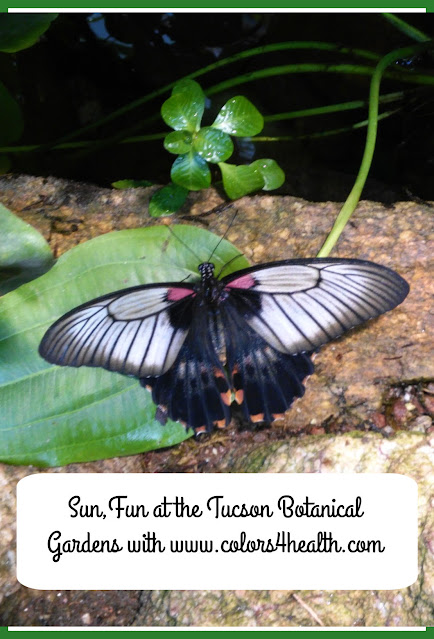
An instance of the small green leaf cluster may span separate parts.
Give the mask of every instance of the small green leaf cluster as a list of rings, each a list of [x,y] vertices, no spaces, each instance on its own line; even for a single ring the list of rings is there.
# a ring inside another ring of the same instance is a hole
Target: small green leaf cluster
[[[205,105],[205,96],[199,84],[192,79],[185,79],[176,83],[169,98],[162,104],[161,113],[164,122],[174,130],[165,137],[164,146],[166,150],[178,156],[173,163],[171,170],[172,183],[156,192],[150,201],[150,214],[156,217],[173,213],[184,203],[189,191],[196,191],[211,186],[211,172],[208,164],[218,164],[221,171],[225,191],[232,200],[259,189],[268,190],[277,188],[283,184],[285,177],[283,171],[274,160],[268,159],[257,160],[249,165],[236,166],[225,162],[233,153],[234,147],[231,136],[242,137],[254,136],[262,130],[264,123],[263,116],[249,100],[243,96],[234,96],[220,110],[214,122],[209,126],[201,126]]]

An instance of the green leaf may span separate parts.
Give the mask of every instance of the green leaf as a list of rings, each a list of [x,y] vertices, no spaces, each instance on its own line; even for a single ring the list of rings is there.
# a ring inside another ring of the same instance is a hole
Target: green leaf
[[[187,153],[191,150],[193,137],[189,131],[183,130],[181,131],[174,131],[170,133],[165,137],[164,142],[164,148],[171,153],[178,154],[182,154]]]
[[[156,191],[151,198],[149,206],[149,212],[152,217],[159,217],[172,214],[178,210],[184,203],[189,192],[186,188],[172,183]]]
[[[4,85],[0,80],[0,144],[5,145],[9,144],[19,139],[22,133],[24,125],[21,109],[17,101],[12,96]]]
[[[58,13],[48,14],[35,13],[11,14],[5,13],[0,15],[0,51],[8,53],[13,53],[31,47],[48,28],[53,20],[57,17]]]
[[[200,104],[205,102],[205,97],[202,89],[199,83],[194,80],[186,78],[181,80],[176,83],[172,90],[172,95],[185,94],[192,102],[196,102]]]
[[[251,167],[260,172],[264,180],[264,185],[262,188],[267,191],[279,188],[285,182],[285,174],[278,164],[272,159],[259,159],[250,164]]]
[[[232,155],[234,147],[231,138],[224,132],[211,127],[202,127],[194,137],[193,144],[194,149],[206,162],[216,163],[224,161]]]
[[[34,228],[17,217],[0,203],[0,294],[6,293],[46,272],[53,265],[53,258],[50,248],[41,234]]]
[[[235,96],[226,103],[222,108],[212,126],[231,135],[238,136],[252,136],[258,134],[262,129],[264,125],[263,116],[249,100],[243,96]]]
[[[171,173],[171,178],[173,182],[190,190],[194,191],[209,187],[211,180],[211,176],[209,168],[206,162],[196,152],[192,152],[178,156],[172,166]]]
[[[218,163],[222,173],[224,190],[231,199],[236,199],[254,191],[261,189],[264,185],[264,179],[259,171],[251,166],[247,165],[242,165],[238,166],[224,163]]]
[[[0,460],[7,463],[53,466],[131,454],[173,445],[191,436],[180,423],[168,422],[163,426],[154,419],[156,408],[149,393],[140,385],[138,380],[96,368],[73,368],[50,365],[38,355],[38,345],[47,328],[60,316],[76,306],[106,293],[140,284],[198,278],[197,267],[200,262],[208,261],[212,253],[217,272],[239,252],[227,240],[218,245],[219,237],[193,226],[173,226],[171,231],[163,225],[109,233],[79,245],[63,255],[48,273],[0,299]],[[249,264],[241,256],[225,269],[225,275]]]
[[[199,84],[192,80],[184,80],[177,83],[173,89],[171,97],[164,102],[161,108],[161,115],[166,124],[176,130],[186,130],[192,132],[199,130],[202,117],[205,105],[205,97]]]
[[[112,183],[112,186],[117,189],[122,190],[131,188],[146,187],[152,186],[153,182],[146,180],[123,179]]]

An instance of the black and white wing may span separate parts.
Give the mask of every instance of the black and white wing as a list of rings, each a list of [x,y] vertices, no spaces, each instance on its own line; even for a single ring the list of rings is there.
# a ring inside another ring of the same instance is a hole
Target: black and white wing
[[[395,272],[383,266],[368,261],[348,259],[311,258],[275,262],[245,269],[222,279],[231,300],[248,325],[269,344],[280,352],[294,354],[313,351],[351,328],[391,310],[404,300],[410,290],[407,282]]]
[[[181,421],[187,429],[192,428],[196,433],[209,432],[215,427],[225,427],[230,421],[231,390],[228,376],[213,345],[210,328],[210,319],[206,311],[198,307],[193,315],[191,328],[172,367],[164,374],[157,377],[140,378],[140,383],[152,391],[153,401],[158,405],[160,414],[175,421]]]
[[[58,320],[48,329],[40,344],[39,353],[49,362],[65,366],[85,366],[100,367],[128,375],[140,377],[163,374],[172,366],[184,342],[190,326],[195,293],[192,287],[171,283],[160,285],[143,285],[119,291],[100,297],[73,309]]]

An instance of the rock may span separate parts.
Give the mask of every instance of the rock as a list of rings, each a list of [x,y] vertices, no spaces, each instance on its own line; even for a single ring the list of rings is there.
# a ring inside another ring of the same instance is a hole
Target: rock
[[[324,347],[315,359],[316,373],[308,380],[305,396],[272,428],[240,429],[235,420],[227,430],[196,441],[189,440],[172,449],[43,471],[30,467],[0,466],[2,536],[0,540],[0,620],[3,625],[62,625],[247,626],[383,626],[431,625],[434,577],[430,560],[434,545],[434,526],[429,503],[432,497],[434,436],[426,418],[434,413],[431,403],[434,384],[434,357],[431,337],[433,284],[432,209],[427,205],[409,202],[397,203],[387,208],[375,202],[361,202],[332,255],[370,259],[395,269],[410,282],[411,293],[400,307]],[[121,591],[83,592],[35,591],[19,586],[14,575],[15,487],[19,479],[34,472],[393,472],[405,474],[418,481],[420,506],[420,574],[417,582],[403,591],[270,592],[266,591],[154,592]],[[312,203],[295,198],[266,195],[247,197],[226,206],[218,193],[212,189],[191,195],[174,222],[202,224],[236,244],[253,263],[316,255],[340,208],[336,202]],[[43,233],[57,255],[83,241],[108,231],[160,223],[147,217],[147,205],[154,188],[116,191],[49,178],[0,176],[0,201]],[[404,410],[412,432],[393,433]],[[409,401],[399,393],[410,385],[422,389],[419,399],[414,392]],[[396,416],[389,406],[391,399],[404,402]],[[372,428],[392,436],[364,432]]]

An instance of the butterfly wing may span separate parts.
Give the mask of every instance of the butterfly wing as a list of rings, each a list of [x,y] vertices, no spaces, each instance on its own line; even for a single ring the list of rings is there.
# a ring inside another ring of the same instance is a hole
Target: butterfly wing
[[[160,415],[183,422],[197,432],[229,424],[232,396],[241,405],[245,415],[250,421],[272,421],[286,411],[294,399],[304,394],[303,379],[314,371],[309,353],[352,327],[392,309],[406,297],[409,287],[401,277],[387,268],[368,262],[356,260],[306,259],[276,262],[245,269],[222,279],[223,294],[217,308],[193,287],[177,283],[139,286],[100,297],[70,311],[51,326],[41,342],[39,352],[46,360],[60,365],[79,366],[96,366],[138,377],[142,385],[150,388]]]
[[[212,340],[212,333],[210,329],[210,316],[204,307],[198,304],[193,311],[191,328],[172,367],[164,374],[158,377],[148,377],[140,379],[142,385],[152,390],[153,401],[159,406],[159,414],[174,420],[183,422],[186,428],[193,428],[196,433],[212,430],[213,426],[224,427],[230,422],[231,395],[228,377],[219,359]]]
[[[262,421],[271,422],[284,414],[296,398],[303,396],[305,391],[303,380],[313,373],[314,367],[308,354],[302,353],[294,355],[280,352],[272,347],[252,328],[244,320],[230,299],[222,311],[223,324],[225,328],[225,338],[227,349],[227,364],[235,399],[241,406],[245,417],[248,421],[257,422]]]
[[[39,349],[39,354],[48,361],[59,365],[104,367],[109,370],[139,377],[147,375],[161,375],[171,367],[177,356],[187,335],[191,321],[195,292],[193,287],[172,283],[160,285],[144,285],[123,290],[100,297],[78,307],[63,316],[50,327],[42,339]]]
[[[392,270],[369,261],[346,259],[313,258],[276,262],[242,270],[222,279],[232,303],[248,325],[270,345],[282,353],[295,354],[312,351],[354,327],[392,309],[403,301],[408,293],[409,287],[405,280]]]

